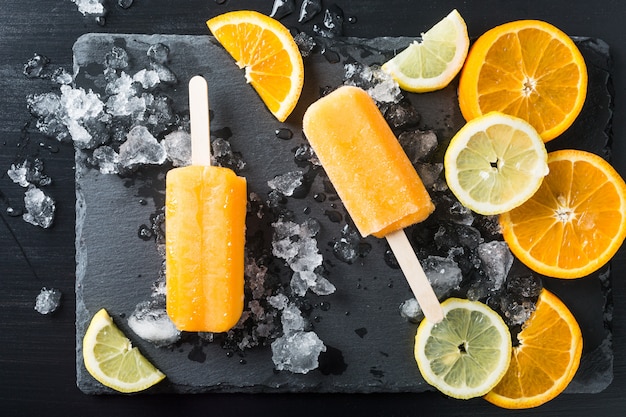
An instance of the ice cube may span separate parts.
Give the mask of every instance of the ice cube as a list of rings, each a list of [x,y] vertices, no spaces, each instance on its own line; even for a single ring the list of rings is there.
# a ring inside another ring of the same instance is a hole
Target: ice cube
[[[92,156],[88,160],[90,164],[98,168],[101,173],[106,174],[115,174],[119,173],[119,169],[120,159],[119,155],[114,149],[106,145],[104,145],[97,148],[93,151]]]
[[[404,99],[392,104],[385,110],[384,114],[385,118],[393,129],[403,129],[408,127],[417,125],[421,119],[420,115],[412,104],[408,99]],[[386,83],[381,88],[388,86],[395,89],[395,84]]]
[[[307,22],[317,15],[322,9],[322,0],[303,0],[302,2],[298,20],[301,23]]]
[[[7,172],[8,176],[16,183],[23,187],[28,187],[29,185],[44,186],[51,184],[51,179],[43,173],[43,160],[36,158],[32,160],[26,159],[22,163],[12,164],[10,168]]]
[[[277,370],[285,370],[293,373],[306,374],[319,366],[319,354],[326,351],[326,347],[315,332],[298,331],[293,333],[282,336],[273,341],[271,345],[272,353],[272,360]]]
[[[167,154],[168,159],[172,161],[173,165],[177,167],[191,165],[191,137],[189,133],[183,130],[176,130],[166,135],[162,142],[162,144]]]
[[[336,287],[328,280],[315,272],[311,271],[295,271],[292,276],[290,283],[290,287],[293,293],[299,296],[304,296],[309,289],[317,295],[328,295],[333,293],[336,291]]]
[[[239,154],[235,153],[232,149],[230,142],[223,138],[218,137],[211,141],[212,154],[212,158],[215,164],[220,166],[229,168],[236,172],[238,172],[245,168],[245,163]]]
[[[23,74],[30,78],[36,78],[40,77],[45,68],[49,62],[49,59],[45,56],[35,53],[33,57],[24,65],[23,70]]]
[[[479,244],[477,250],[478,256],[481,261],[482,265],[481,267],[489,280],[493,283],[491,291],[498,291],[502,286],[511,268],[514,258],[505,241],[493,241]]]
[[[63,68],[59,67],[59,68],[55,69],[52,74],[51,76],[51,80],[56,83],[62,85],[68,85],[72,83],[73,79],[73,75],[67,71]]]
[[[398,140],[410,160],[414,164],[421,161],[426,163],[438,146],[438,140],[434,131],[430,130],[425,131],[418,129],[412,129],[414,130],[404,131],[398,136]]]
[[[285,294],[281,293],[280,293],[275,295],[268,297],[268,301],[270,305],[279,310],[284,310],[287,306],[289,302],[288,298]]]
[[[323,19],[323,27],[319,27],[318,25],[314,25],[313,30],[321,35],[325,37],[332,38],[339,37],[343,36],[343,28],[344,16],[343,12],[341,8],[335,4],[332,4],[329,8],[325,9]]]
[[[270,16],[276,19],[280,19],[285,16],[292,13],[296,9],[295,0],[274,0],[273,6],[271,11]]]
[[[291,171],[284,174],[275,176],[273,179],[268,181],[267,183],[270,188],[277,191],[286,196],[291,196],[298,187],[302,186],[304,179],[304,175],[302,171],[298,170],[294,171]]]
[[[362,245],[360,234],[354,228],[347,224],[341,229],[341,238],[333,244],[333,253],[338,260],[350,264],[357,260],[361,256],[367,255],[368,249]]]
[[[38,188],[34,186],[29,186],[28,190],[25,193],[24,202],[26,211],[23,215],[23,219],[27,222],[43,228],[48,228],[52,226],[55,212],[55,203],[53,199]]]
[[[151,70],[155,71],[158,76],[160,81],[163,83],[170,85],[176,84],[178,81],[177,77],[174,72],[165,65],[159,62],[155,61],[150,61],[149,65]]]
[[[137,305],[134,311],[128,318],[128,325],[139,337],[159,347],[169,346],[176,342],[180,339],[181,333],[170,319],[166,311],[164,303],[155,300],[141,302]]]
[[[71,0],[78,6],[78,11],[84,15],[104,15],[105,11],[103,3],[103,0]]]
[[[151,44],[146,53],[150,60],[157,63],[162,64],[166,64],[169,58],[169,47],[162,43]]]
[[[50,289],[43,287],[38,295],[37,295],[34,309],[39,313],[43,315],[51,314],[58,310],[59,306],[60,308],[62,294],[60,290],[52,288]]]
[[[143,89],[149,90],[153,88],[159,84],[160,80],[159,76],[157,72],[153,70],[142,69],[136,73],[132,77],[133,81],[138,82],[142,85]]]
[[[163,147],[145,126],[138,125],[131,129],[127,136],[127,140],[120,147],[119,153],[120,163],[123,167],[131,169],[139,165],[149,164],[159,165],[166,161],[167,153]]]
[[[376,101],[379,106],[384,105],[388,105],[392,103],[397,103],[404,97],[396,81],[387,73],[378,66],[369,66],[358,63],[349,63],[344,66],[344,84],[356,86],[365,90]]]
[[[416,299],[417,298],[411,298],[401,303],[400,308],[400,315],[404,318],[413,323],[417,323],[423,318],[423,314],[421,309]]]

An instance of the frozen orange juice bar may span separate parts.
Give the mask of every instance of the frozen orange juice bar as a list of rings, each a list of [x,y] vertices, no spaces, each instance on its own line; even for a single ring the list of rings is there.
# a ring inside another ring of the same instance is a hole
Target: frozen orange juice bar
[[[404,232],[405,227],[425,220],[435,208],[421,180],[375,103],[365,91],[357,87],[343,86],[312,104],[305,113],[303,121],[303,130],[343,203],[362,236],[372,235],[386,238],[426,318],[436,323],[443,319],[443,311]]]
[[[425,220],[434,209],[429,195],[408,158],[374,102],[364,90],[356,87],[343,86],[312,104],[304,115],[303,130],[343,203],[359,231],[364,237],[371,234],[380,238],[392,232]]]
[[[224,332],[233,327],[239,320],[243,310],[244,294],[244,255],[246,199],[246,181],[229,169],[210,165],[208,117],[208,104],[204,79],[190,81],[190,95],[196,95],[200,89],[199,109],[195,108],[190,98],[192,134],[192,166],[171,169],[166,176],[166,300],[168,315],[179,330],[209,332]]]

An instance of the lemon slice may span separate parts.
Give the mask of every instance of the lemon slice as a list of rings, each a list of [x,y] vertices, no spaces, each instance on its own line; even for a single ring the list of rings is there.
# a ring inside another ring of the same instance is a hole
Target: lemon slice
[[[465,22],[456,9],[422,35],[422,42],[414,41],[404,50],[383,65],[382,69],[388,72],[398,83],[401,88],[413,92],[426,92],[438,90],[447,86],[461,70],[469,49],[469,38]]]
[[[455,298],[450,298],[443,302],[444,319],[436,325],[425,319],[419,325],[415,340],[415,358],[421,373],[426,381],[450,397],[461,399],[467,399],[484,395],[496,386],[506,372],[510,363],[512,346],[510,333],[507,326],[499,315],[483,303]]]
[[[547,153],[544,143],[534,128],[524,120],[497,112],[492,112],[470,121],[453,137],[446,151],[444,162],[446,180],[450,189],[462,204],[479,214],[490,215],[507,212],[527,201],[537,190],[548,172]]]
[[[95,379],[104,385],[120,392],[127,393],[142,391],[154,385],[164,379],[165,375],[153,366],[139,351],[136,347],[132,347],[131,341],[118,329],[105,309],[101,309],[92,319],[83,340],[83,357],[86,369]]]

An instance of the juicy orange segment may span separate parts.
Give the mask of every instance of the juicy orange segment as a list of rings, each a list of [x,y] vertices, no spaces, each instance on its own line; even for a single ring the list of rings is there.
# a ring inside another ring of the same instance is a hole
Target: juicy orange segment
[[[477,40],[470,50],[460,77],[459,90],[459,103],[464,118],[469,120],[491,111],[498,111],[525,119],[535,128],[546,142],[556,137],[566,130],[575,120],[582,108],[587,93],[587,72],[584,59],[573,41],[559,29],[546,22],[534,20],[522,20],[504,24],[488,31]]]
[[[530,268],[544,275],[561,278],[577,278],[590,274],[607,263],[620,247],[626,235],[626,183],[609,163],[595,154],[576,150],[562,150],[548,154],[549,173],[536,193],[522,205],[500,216],[503,236],[514,254]]]
[[[302,57],[296,44],[288,30],[280,23],[274,19],[254,11],[236,11],[223,14],[211,19],[206,22],[208,27],[214,36],[234,59],[239,68],[244,68],[247,82],[253,86],[267,107],[280,122],[284,121],[294,109],[300,96],[304,79],[304,73]]]
[[[567,308],[555,295],[544,289],[540,295],[535,310],[518,335],[519,345],[513,348],[509,367],[503,378],[485,397],[487,401],[504,408],[516,409],[536,407],[554,398],[565,389],[574,376],[579,366],[583,343],[580,328],[571,312]]]

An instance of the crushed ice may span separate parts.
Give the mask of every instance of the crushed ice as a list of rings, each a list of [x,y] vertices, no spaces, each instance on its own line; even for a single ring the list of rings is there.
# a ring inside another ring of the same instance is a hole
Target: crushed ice
[[[60,306],[61,302],[62,294],[60,290],[53,288],[49,288],[43,287],[38,295],[37,295],[34,309],[39,313],[43,315],[51,314],[58,310]]]

